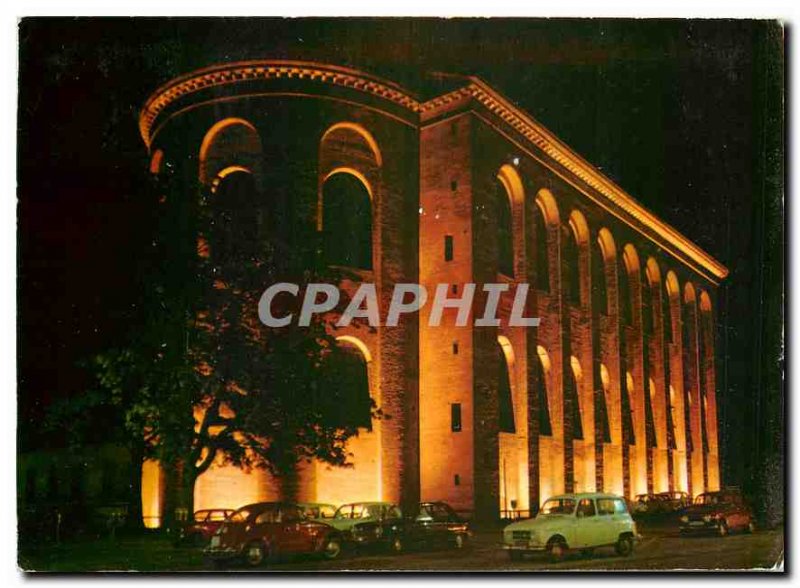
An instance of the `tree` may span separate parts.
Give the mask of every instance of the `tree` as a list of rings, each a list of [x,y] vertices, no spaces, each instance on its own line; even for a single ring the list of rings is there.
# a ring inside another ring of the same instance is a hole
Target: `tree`
[[[186,198],[168,176],[155,186],[160,202],[145,300],[147,318],[124,351],[97,359],[101,384],[107,389],[131,392],[120,403],[128,430],[145,440],[144,456],[159,459],[167,471],[174,492],[168,495],[166,513],[169,518],[178,504],[192,512],[195,481],[217,460],[245,468],[267,468],[284,479],[284,496],[294,496],[294,471],[299,460],[317,459],[335,465],[347,465],[346,441],[360,430],[358,420],[341,419],[343,412],[367,413],[370,419],[384,416],[367,395],[353,394],[344,351],[337,345],[331,329],[323,318],[316,318],[309,327],[269,329],[258,321],[258,301],[265,287],[280,280],[302,285],[312,282],[338,282],[344,275],[325,266],[313,242],[305,249],[289,251],[274,226],[266,227],[257,220],[271,215],[253,209],[254,195],[235,191],[221,196],[201,187],[198,198]],[[287,308],[296,303],[296,299],[276,301]]]

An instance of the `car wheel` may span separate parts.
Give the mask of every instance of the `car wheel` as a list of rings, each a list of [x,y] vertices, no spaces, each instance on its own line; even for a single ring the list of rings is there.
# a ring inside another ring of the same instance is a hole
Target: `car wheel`
[[[629,535],[625,535],[619,537],[618,541],[615,547],[615,550],[618,555],[624,556],[628,556],[632,554],[633,550],[633,538]]]
[[[327,538],[323,551],[323,555],[326,559],[331,560],[335,559],[339,557],[342,551],[342,546],[341,541],[337,536]]]
[[[390,546],[391,550],[396,553],[401,553],[404,548],[403,540],[399,536],[395,536],[391,541]]]
[[[746,530],[747,532],[752,534],[753,533],[755,532],[755,525],[753,520],[751,519],[748,524]]]
[[[553,539],[548,545],[548,553],[550,561],[555,563],[563,560],[566,555],[567,547],[562,539]]]
[[[717,530],[718,535],[721,537],[727,536],[729,532],[727,524],[723,519],[719,524]]]
[[[252,567],[257,567],[263,564],[266,558],[266,551],[263,544],[260,542],[252,542],[246,547],[245,554],[245,559],[247,564]]]
[[[457,534],[454,539],[454,547],[457,549],[461,549],[465,546],[466,542],[466,537],[462,534]]]

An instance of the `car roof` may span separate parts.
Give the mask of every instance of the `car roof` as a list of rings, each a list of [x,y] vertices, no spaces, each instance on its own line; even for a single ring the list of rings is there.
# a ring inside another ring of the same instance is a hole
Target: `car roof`
[[[307,502],[299,502],[301,503],[297,503],[296,502],[297,506],[304,507],[331,507],[335,508],[335,505],[329,503]]]
[[[584,493],[562,494],[553,496],[547,499],[566,499],[566,498],[579,500],[585,498],[610,498],[623,499],[623,497],[618,495],[608,493],[586,492]]]
[[[240,507],[235,510],[248,509],[252,510],[279,507],[292,506],[296,507],[301,505],[292,502],[270,501],[260,502],[247,504]]]
[[[395,504],[390,502],[374,501],[364,501],[360,502],[346,503],[341,505],[340,508],[346,506],[352,506],[359,505],[372,506],[377,505],[384,506],[396,506]]]

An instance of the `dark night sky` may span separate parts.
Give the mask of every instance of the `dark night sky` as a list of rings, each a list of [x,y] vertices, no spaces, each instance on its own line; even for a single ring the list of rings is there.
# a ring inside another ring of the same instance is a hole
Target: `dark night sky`
[[[719,373],[724,475],[729,483],[756,484],[754,473],[775,457],[782,442],[782,406],[777,347],[782,321],[783,216],[779,197],[782,184],[782,30],[773,23],[746,21],[483,20],[193,20],[89,20],[26,20],[21,24],[19,128],[19,386],[20,450],[41,445],[37,422],[48,399],[73,393],[84,384],[75,361],[119,341],[136,318],[135,246],[141,239],[144,211],[137,194],[147,155],[137,129],[137,111],[151,91],[177,74],[217,62],[256,57],[312,59],[354,66],[417,88],[422,72],[433,70],[477,74],[511,98],[650,209],[732,269],[719,297],[720,349]]]

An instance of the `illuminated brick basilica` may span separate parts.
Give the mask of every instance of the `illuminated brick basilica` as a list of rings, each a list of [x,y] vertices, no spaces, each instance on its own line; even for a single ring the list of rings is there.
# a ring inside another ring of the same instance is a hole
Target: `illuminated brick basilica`
[[[419,500],[443,500],[482,519],[528,514],[550,496],[562,492],[604,490],[631,497],[646,492],[685,491],[691,495],[720,488],[714,326],[716,287],[729,271],[672,227],[656,217],[536,121],[479,78],[438,75],[418,93],[363,72],[332,65],[286,61],[251,61],[214,66],[184,75],[155,90],[140,114],[140,131],[149,150],[152,174],[173,173],[185,182],[187,199],[199,182],[222,199],[231,185],[249,185],[254,216],[263,213],[268,199],[290,226],[285,239],[299,243],[314,236],[357,276],[340,286],[354,292],[361,283],[375,283],[381,316],[385,316],[396,283],[420,283],[432,294],[439,284],[448,284],[450,298],[462,297],[464,284],[476,283],[475,308],[484,308],[487,283],[508,284],[497,309],[500,326],[456,325],[457,309],[446,308],[439,326],[429,325],[430,305],[402,317],[397,326],[339,329],[336,337],[361,358],[370,395],[390,418],[377,420],[349,442],[353,468],[310,463],[299,466],[296,500],[331,503],[380,500],[409,504]],[[235,508],[250,502],[282,498],[281,483],[262,470],[247,472],[217,463],[196,481],[195,508]],[[146,462],[143,475],[143,505],[146,524],[158,527],[164,506],[165,476],[156,462]],[[526,316],[540,317],[539,327],[506,326],[518,285],[529,284]]]

